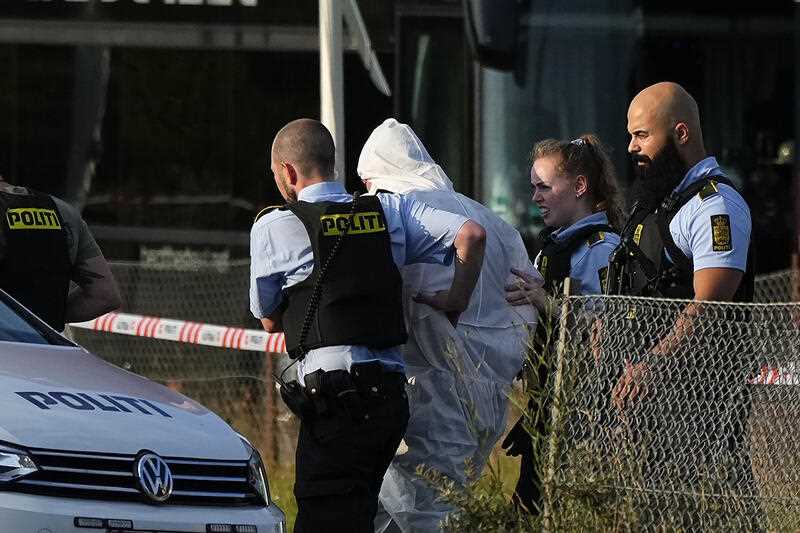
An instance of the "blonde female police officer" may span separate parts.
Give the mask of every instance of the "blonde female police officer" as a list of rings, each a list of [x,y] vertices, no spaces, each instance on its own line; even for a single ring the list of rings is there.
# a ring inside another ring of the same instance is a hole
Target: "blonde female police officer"
[[[542,250],[536,258],[535,265],[545,279],[542,287],[530,275],[514,271],[520,278],[519,282],[507,287],[507,299],[513,306],[533,301],[542,312],[546,309],[545,301],[568,276],[578,283],[577,292],[584,295],[601,294],[605,285],[609,256],[619,243],[619,237],[614,228],[618,220],[616,175],[615,170],[604,148],[595,135],[584,135],[572,141],[543,140],[536,144],[531,152],[532,166],[530,175],[533,189],[533,200],[537,203],[547,228],[544,233]],[[521,455],[521,471],[515,494],[515,501],[529,511],[535,513],[539,511],[541,495],[533,460],[533,451],[530,437],[522,426],[522,418],[511,431],[503,443],[510,455]],[[546,378],[547,368],[539,368],[540,382]],[[544,431],[543,420],[538,430]]]

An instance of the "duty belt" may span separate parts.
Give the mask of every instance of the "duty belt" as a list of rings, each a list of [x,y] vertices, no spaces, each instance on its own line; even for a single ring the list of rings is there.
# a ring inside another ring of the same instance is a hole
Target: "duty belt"
[[[305,387],[294,387],[290,390],[281,389],[281,394],[285,402],[297,416],[306,421],[316,420],[320,421],[331,415],[340,414],[343,410],[354,421],[390,415],[396,407],[390,400],[405,396],[406,379],[402,373],[386,371],[379,362],[353,364],[350,372],[343,370],[326,371],[318,370],[305,376]]]

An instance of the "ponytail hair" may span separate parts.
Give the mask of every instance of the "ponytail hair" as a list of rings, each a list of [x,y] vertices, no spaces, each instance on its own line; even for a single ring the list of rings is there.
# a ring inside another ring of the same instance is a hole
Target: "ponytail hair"
[[[561,160],[559,171],[569,176],[576,177],[580,175],[586,176],[588,192],[592,202],[592,212],[606,211],[611,227],[619,229],[622,221],[622,215],[619,203],[619,191],[616,171],[610,159],[607,149],[595,134],[584,134],[573,141],[560,141],[553,139],[547,139],[537,142],[530,154],[531,165],[537,159],[554,155],[560,155]]]

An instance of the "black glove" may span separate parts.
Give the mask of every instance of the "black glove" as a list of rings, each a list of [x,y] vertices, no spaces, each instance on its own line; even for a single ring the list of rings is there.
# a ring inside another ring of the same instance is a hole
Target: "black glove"
[[[508,456],[516,456],[528,454],[532,454],[533,446],[531,435],[526,430],[523,424],[525,417],[521,417],[515,424],[501,444],[501,448],[505,449]]]

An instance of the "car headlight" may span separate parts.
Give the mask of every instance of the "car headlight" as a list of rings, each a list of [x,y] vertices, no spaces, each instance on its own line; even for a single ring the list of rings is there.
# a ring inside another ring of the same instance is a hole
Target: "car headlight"
[[[248,482],[251,487],[261,498],[268,507],[271,503],[268,481],[264,464],[259,452],[250,443],[247,439],[239,435],[242,441],[250,452],[250,458],[248,462]]]
[[[9,482],[29,475],[35,473],[38,469],[32,458],[23,450],[12,447],[0,443],[0,482]]]

